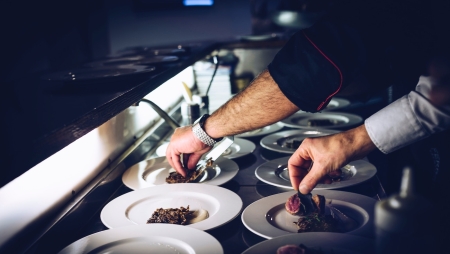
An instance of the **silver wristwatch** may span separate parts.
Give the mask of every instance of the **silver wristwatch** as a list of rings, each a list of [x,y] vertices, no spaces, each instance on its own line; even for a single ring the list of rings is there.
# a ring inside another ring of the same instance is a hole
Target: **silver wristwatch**
[[[212,138],[204,131],[203,127],[206,120],[209,116],[208,114],[205,114],[203,115],[195,121],[192,127],[192,130],[195,136],[201,141],[205,144],[209,146],[213,146],[222,139],[216,140]]]

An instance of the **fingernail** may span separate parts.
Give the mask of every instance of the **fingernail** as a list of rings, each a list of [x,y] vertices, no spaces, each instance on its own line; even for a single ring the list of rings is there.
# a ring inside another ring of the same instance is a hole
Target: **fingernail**
[[[310,192],[311,191],[309,187],[306,185],[300,185],[300,188],[299,189],[302,194],[306,194]]]

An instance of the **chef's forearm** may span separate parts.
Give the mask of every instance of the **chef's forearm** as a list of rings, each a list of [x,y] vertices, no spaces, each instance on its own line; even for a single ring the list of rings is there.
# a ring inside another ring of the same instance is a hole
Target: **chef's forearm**
[[[213,138],[217,138],[230,135],[234,135],[266,126],[283,119],[299,110],[298,107],[286,98],[270,75],[266,69],[245,89],[240,93],[235,96],[211,115],[206,121],[204,127],[206,132]]]

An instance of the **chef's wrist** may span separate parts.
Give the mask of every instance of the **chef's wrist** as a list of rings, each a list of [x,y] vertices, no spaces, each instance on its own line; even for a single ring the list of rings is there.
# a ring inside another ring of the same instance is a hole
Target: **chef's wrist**
[[[216,128],[214,128],[212,119],[211,118],[207,118],[204,124],[203,129],[211,138],[218,142],[222,140],[223,136],[221,136],[217,133]]]

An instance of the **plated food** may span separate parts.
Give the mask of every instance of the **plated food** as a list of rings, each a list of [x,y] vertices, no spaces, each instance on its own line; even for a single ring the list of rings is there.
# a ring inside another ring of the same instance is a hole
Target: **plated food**
[[[300,145],[302,141],[306,138],[311,137],[317,137],[330,135],[335,134],[341,132],[337,130],[318,129],[312,130],[298,130],[290,130],[278,132],[268,135],[261,139],[260,145],[266,149],[280,153],[293,154]]]
[[[196,211],[200,213],[204,209],[207,213],[207,218],[193,223],[186,223],[185,227],[191,227],[203,230],[207,230],[215,228],[224,224],[232,220],[240,213],[243,204],[241,198],[235,193],[227,189],[212,185],[192,183],[181,183],[179,184],[169,184],[161,185],[129,192],[118,197],[108,203],[102,210],[100,216],[101,220],[106,227],[110,228],[114,228],[131,225],[136,225],[147,224],[147,222],[158,209],[171,209],[189,206],[189,211]]]
[[[320,249],[309,248],[306,246],[302,244],[297,245],[293,244],[288,244],[282,246],[277,249],[276,254],[324,254],[324,252]]]
[[[260,236],[268,239],[292,233],[304,234],[298,233],[299,228],[295,222],[299,222],[300,215],[290,213],[286,211],[286,200],[297,192],[286,192],[266,197],[256,201],[249,205],[243,212],[241,218],[244,225],[252,232]],[[340,222],[339,227],[343,226],[343,230],[339,229],[347,234],[351,234],[369,237],[373,237],[373,211],[376,200],[365,196],[353,193],[339,191],[325,190],[314,190],[311,194],[324,196],[326,200],[325,215],[330,215],[335,211],[332,207],[336,208],[341,214],[331,215]],[[350,218],[357,223],[352,228],[344,226],[348,221],[342,222],[339,220],[345,220],[345,217],[341,217],[342,214]]]
[[[154,223],[166,223],[182,225],[186,225],[195,223],[206,219],[209,215],[207,211],[203,209],[198,210],[194,211],[189,209],[189,205],[187,208],[183,207],[177,208],[159,208],[154,211],[151,217],[147,220],[147,224]]]
[[[281,121],[281,123],[285,126],[293,128],[298,128],[311,130],[319,128],[330,129],[344,130],[349,129],[358,125],[363,122],[363,118],[357,115],[348,113],[328,111],[323,112],[315,113],[298,112],[292,115]]]
[[[327,232],[312,232],[310,233],[304,233],[300,234],[296,233],[289,234],[273,238],[259,243],[252,246],[243,252],[243,254],[249,254],[272,253],[277,254],[278,249],[291,245],[297,246],[302,245],[313,253],[316,251],[322,254],[371,254],[375,253],[375,245],[374,240],[364,237],[347,234]]]
[[[133,225],[101,231],[97,233],[89,235],[78,240],[69,245],[59,252],[59,254],[116,253],[184,253],[182,254],[192,253],[205,254],[216,253],[220,254],[224,252],[222,247],[218,240],[206,232],[191,227],[169,224],[152,224],[148,225]]]
[[[308,214],[306,210],[306,205],[302,203],[297,193],[288,198],[285,204],[285,208],[288,213],[292,215],[297,215],[299,216],[298,220],[293,222],[298,228],[297,233],[310,232],[341,232],[345,233],[354,229],[357,227],[357,222],[333,206],[326,206],[326,200],[324,196],[316,194],[312,196],[312,201],[313,209]],[[329,213],[325,212],[328,208]]]
[[[174,174],[175,170],[170,165],[165,156],[148,159],[140,162],[127,169],[122,176],[122,180],[125,185],[131,189],[136,190],[155,186],[168,184],[167,181],[176,182],[185,182],[183,178],[179,178],[180,174]],[[214,163],[212,167],[208,167],[196,180],[196,182],[211,185],[221,185],[229,181],[238,173],[239,169],[237,163],[230,159],[220,157]],[[172,174],[171,181],[166,179]],[[191,173],[196,173],[192,171]]]
[[[332,189],[337,189],[357,185],[369,180],[376,175],[377,171],[376,166],[365,160],[357,160],[352,162],[341,168],[341,174],[337,177],[331,178],[329,183],[320,183],[316,185],[315,190]],[[288,161],[290,157],[286,155],[286,157],[279,158],[262,164],[255,169],[255,174],[258,179],[268,184],[282,188],[293,189],[290,182],[289,173],[286,167]]]

